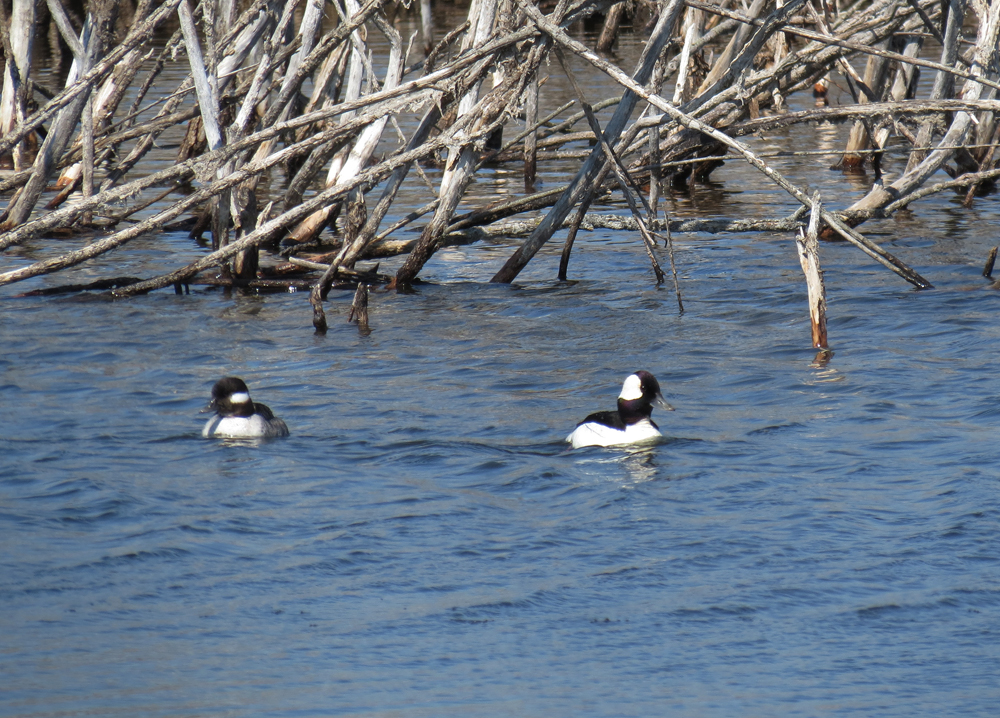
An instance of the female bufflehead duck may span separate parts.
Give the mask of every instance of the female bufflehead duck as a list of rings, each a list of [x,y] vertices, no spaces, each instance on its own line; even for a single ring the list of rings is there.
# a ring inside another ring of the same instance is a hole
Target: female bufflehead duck
[[[663,398],[657,380],[648,371],[637,371],[625,380],[617,404],[617,410],[593,413],[586,417],[566,439],[575,448],[587,446],[610,446],[650,441],[662,437],[657,425],[650,419],[654,403],[667,410],[674,410]]]
[[[235,377],[226,377],[216,382],[212,390],[212,400],[206,410],[215,410],[215,414],[204,426],[202,436],[206,438],[266,438],[287,436],[289,431],[284,421],[274,416],[271,410],[265,405],[252,401],[247,387],[242,379]]]

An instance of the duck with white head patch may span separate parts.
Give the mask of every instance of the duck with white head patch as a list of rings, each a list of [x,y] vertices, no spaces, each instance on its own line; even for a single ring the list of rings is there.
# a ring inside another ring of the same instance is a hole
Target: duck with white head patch
[[[202,431],[202,436],[206,438],[270,438],[287,436],[289,431],[284,421],[274,416],[270,408],[263,404],[253,402],[247,386],[242,379],[235,377],[226,377],[216,382],[212,390],[212,399],[205,411],[216,411],[214,416],[208,420]]]
[[[626,378],[617,402],[618,410],[593,413],[586,417],[566,439],[575,448],[590,446],[612,446],[647,442],[662,438],[662,434],[651,418],[654,403],[664,409],[672,411],[672,407],[663,399],[658,382],[652,374],[646,371],[638,371]]]

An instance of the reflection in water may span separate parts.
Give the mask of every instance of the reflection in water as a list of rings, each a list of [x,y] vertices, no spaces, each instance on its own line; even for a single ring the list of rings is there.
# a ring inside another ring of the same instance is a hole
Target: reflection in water
[[[812,368],[826,368],[835,353],[829,349],[819,349],[810,365]]]
[[[659,447],[665,442],[661,442],[653,446],[629,447],[620,461],[627,477],[626,486],[634,485],[660,478],[660,468],[657,457],[660,452]]]

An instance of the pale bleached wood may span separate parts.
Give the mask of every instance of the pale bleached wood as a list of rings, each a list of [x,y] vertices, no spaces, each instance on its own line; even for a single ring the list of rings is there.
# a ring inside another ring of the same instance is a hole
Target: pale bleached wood
[[[13,0],[8,36],[9,40],[9,50],[5,48],[5,63],[3,69],[3,85],[0,94],[0,138],[10,135],[18,124],[24,122],[28,94],[27,89],[31,80],[31,62],[34,49],[33,45],[36,32],[36,0]],[[12,152],[15,171],[20,171],[30,165],[27,148],[23,142],[19,140]]]
[[[537,73],[531,80],[525,94],[525,117],[526,131],[523,150],[524,160],[524,182],[527,189],[534,186],[537,168],[538,133],[537,131],[539,86]]]
[[[202,52],[198,34],[188,0],[181,0],[178,9],[178,14],[193,78],[207,142],[210,150],[215,150],[221,147],[224,141],[219,123],[219,103],[217,79],[210,75]]]
[[[954,82],[954,74],[944,69],[954,67],[959,58],[961,31],[964,21],[966,0],[949,0],[946,5],[946,19],[944,37],[944,43],[942,47],[940,63],[943,67],[936,74],[929,98],[931,100],[945,99],[951,95]],[[906,171],[912,171],[927,157],[927,152],[921,149],[929,144],[932,138],[933,126],[928,123],[923,123],[916,135],[915,148],[908,161]]]
[[[694,8],[688,8],[685,14],[683,29],[684,41],[681,52],[677,61],[678,71],[673,98],[674,104],[678,105],[683,104],[688,98],[688,92],[687,88],[692,50],[704,23],[704,12]]]
[[[75,79],[88,74],[101,57],[116,15],[117,7],[113,0],[99,0],[91,4],[91,9],[74,49],[82,54],[74,62],[67,80],[68,85],[85,85],[85,91],[75,95],[71,103],[62,108],[53,122],[33,164],[31,176],[19,193],[12,199],[7,209],[7,219],[0,226],[0,230],[16,227],[27,220],[56,168],[57,162],[62,158],[95,84],[100,80],[94,76],[88,81]]]
[[[396,283],[404,286],[412,282],[436,248],[436,242],[445,230],[476,169],[475,147],[470,142],[457,147],[450,148],[441,181],[437,206],[431,220],[425,228],[415,249],[396,273]],[[497,0],[474,0],[469,13],[470,32],[465,43],[469,49],[486,44],[496,19]],[[478,102],[481,81],[477,80],[463,96],[459,102],[457,116],[459,122],[471,116]],[[479,116],[473,122],[473,132],[483,127],[485,117]]]
[[[813,349],[829,349],[828,342],[825,287],[818,252],[818,232],[822,206],[818,191],[813,197],[811,214],[807,232],[800,231],[799,236],[796,240],[796,246],[799,259],[806,280]]]
[[[148,40],[154,29],[169,16],[173,14],[180,0],[166,0],[147,20],[132,27],[124,40],[117,44],[77,84],[62,91],[37,112],[28,117],[11,132],[0,137],[0,154],[8,151],[26,136],[51,119],[63,108],[75,101],[78,96],[91,88],[97,82],[102,80],[130,50]]]
[[[973,115],[965,111],[959,111],[954,117],[938,148],[929,153],[918,165],[906,171],[899,179],[887,186],[875,186],[868,195],[851,206],[848,211],[869,212],[883,207],[918,189],[947,161],[955,154],[955,147],[964,144],[973,125]],[[1000,0],[993,0],[980,20],[972,67],[973,76],[985,75],[993,70],[996,59],[998,38],[1000,34]],[[965,82],[961,95],[965,100],[977,100],[984,90],[984,84],[971,78]]]
[[[349,37],[351,48],[344,93],[345,102],[356,101],[361,95],[367,62],[367,49],[364,35],[360,29],[351,33]],[[291,234],[289,241],[295,243],[302,243],[313,239],[328,223],[337,207],[331,205],[322,208],[305,219]],[[334,153],[327,172],[326,187],[335,186],[351,154],[353,147],[346,147]],[[357,0],[345,0],[345,5],[349,17],[357,17],[362,10]],[[341,116],[341,122],[350,121],[352,114],[348,112]],[[400,61],[393,71],[401,76],[402,69]],[[377,132],[379,137],[385,123],[381,122]],[[327,154],[323,153],[318,159],[325,161]]]
[[[711,87],[716,84],[725,76],[730,73],[734,58],[743,50],[751,36],[753,29],[753,24],[746,24],[740,26],[726,47],[716,59],[715,63],[699,87],[696,94],[703,94]],[[753,20],[757,19],[767,5],[767,0],[754,0],[747,11],[747,17]]]
[[[811,200],[805,193],[764,162],[745,145],[679,110],[662,98],[651,94],[632,78],[613,65],[603,60],[585,46],[569,37],[560,27],[550,22],[534,6],[524,5],[526,10],[534,23],[557,42],[599,68],[636,96],[645,100],[688,129],[705,134],[740,153],[749,163],[804,205],[811,206]],[[929,282],[888,252],[850,228],[840,219],[824,210],[821,219],[836,232],[870,256],[906,280],[921,288],[928,288],[932,286]],[[531,247],[530,255],[522,250],[542,234],[537,228],[534,234],[523,244],[491,281],[500,282],[512,281],[545,240]],[[550,226],[545,229],[547,239],[555,228]],[[554,209],[546,217],[546,221],[553,215]],[[544,219],[539,229],[547,224]]]
[[[494,276],[492,282],[511,282],[563,222],[582,195],[591,188],[604,163],[604,155],[601,147],[596,147],[569,187],[536,230]],[[672,0],[661,12],[660,18],[644,50],[635,73],[629,80],[636,88],[645,83],[651,75],[656,61],[663,47],[670,38],[672,29],[684,5],[683,0]],[[614,142],[622,132],[640,96],[633,90],[625,93],[605,131],[610,141]],[[551,36],[561,39],[566,37],[565,33],[541,14],[533,5],[523,2],[519,4],[537,26]],[[577,43],[568,48],[578,54],[581,48],[588,53],[586,48]]]
[[[429,54],[433,47],[433,27],[434,23],[433,18],[431,0],[420,0],[419,8],[420,12],[421,33],[423,44],[423,50],[425,55]]]

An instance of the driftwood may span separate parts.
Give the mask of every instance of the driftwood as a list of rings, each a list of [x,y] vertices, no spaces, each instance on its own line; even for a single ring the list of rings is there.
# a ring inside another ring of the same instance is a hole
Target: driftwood
[[[6,18],[6,12],[0,10],[0,32],[5,60],[3,71],[3,85],[0,97],[0,136],[4,137],[12,133],[17,124],[22,123],[27,113],[28,88],[31,84],[31,65],[33,49],[36,1],[32,0],[13,0],[11,16]],[[12,148],[11,163],[15,170],[22,170],[31,163],[27,161],[28,150],[24,138],[19,138]],[[0,160],[4,159],[0,152]]]
[[[822,206],[817,192],[813,198],[809,224],[807,232],[802,232],[795,242],[801,266],[806,279],[810,320],[812,333],[812,346],[817,349],[829,349],[826,316],[826,298],[822,272],[820,265],[818,249],[819,243],[819,223],[822,212]]]
[[[587,17],[604,18],[599,50],[611,48],[627,14],[643,4],[602,0],[560,0],[550,11],[527,0],[477,0],[456,28],[432,28],[430,1],[391,7],[387,0],[351,0],[326,6],[318,0],[255,0],[238,14],[234,0],[141,0],[113,37],[117,1],[89,0],[83,31],[74,30],[60,0],[46,0],[50,12],[39,13],[33,0],[14,0],[0,8],[3,87],[0,96],[0,161],[15,170],[0,179],[0,192],[7,200],[0,219],[0,251],[29,240],[40,242],[88,226],[100,232],[90,245],[31,264],[0,265],[0,285],[52,273],[126,247],[130,241],[187,218],[212,235],[212,252],[156,279],[84,285],[125,296],[183,283],[213,268],[231,286],[266,287],[257,253],[284,241],[283,255],[326,252],[305,270],[317,327],[324,322],[322,304],[337,279],[357,285],[355,264],[362,259],[408,254],[392,283],[401,288],[415,281],[438,248],[454,243],[525,237],[492,281],[511,282],[556,231],[569,227],[558,276],[565,279],[577,231],[598,226],[636,232],[661,282],[660,255],[674,233],[689,231],[798,232],[803,217],[751,222],[729,219],[686,221],[657,217],[663,194],[706,179],[722,163],[738,158],[799,201],[824,237],[844,238],[918,288],[931,283],[857,231],[866,219],[886,216],[939,191],[959,191],[968,206],[997,182],[1000,1],[873,0],[838,12],[803,0],[756,1],[744,12],[699,0],[661,0],[639,61],[631,75],[566,30]],[[839,153],[845,170],[876,173],[870,193],[849,207],[824,208],[739,138],[804,122],[851,121],[856,131]],[[583,163],[572,183],[455,215],[482,164],[520,163],[528,192],[541,165],[555,157],[579,157]],[[577,86],[577,100],[541,117],[538,88],[572,74],[556,73],[553,53],[576,56],[621,85],[613,97],[587,98]],[[52,22],[73,53],[74,67],[64,89],[49,98],[32,91],[32,41],[47,34],[41,22]],[[839,75],[857,97],[853,105],[786,113],[786,98]],[[151,173],[143,164],[158,137],[172,128],[188,131],[183,154],[173,167]],[[427,201],[387,228],[382,224],[405,183],[415,182]],[[374,151],[389,146],[385,130],[401,115],[422,117],[409,136],[379,158]],[[632,216],[608,219],[588,211],[604,196],[623,194]],[[420,40],[401,38],[388,18],[407,11],[420,15]],[[909,155],[900,177],[881,177],[881,158],[890,151]],[[440,186],[424,190],[420,163],[445,162]],[[919,71],[936,73],[929,97],[914,96]],[[425,217],[418,237],[391,236]],[[167,22],[179,28],[168,40],[154,35]],[[613,107],[613,116],[602,128],[594,112]],[[963,30],[976,33],[975,43],[963,52]],[[942,167],[952,175],[946,183],[929,180]],[[288,171],[285,186],[273,185],[278,167]],[[176,87],[163,86],[167,67],[173,67]],[[385,59],[375,56],[375,38],[388,49]],[[131,217],[148,206],[156,210],[136,223]],[[58,193],[49,198],[49,185],[61,171]],[[867,62],[863,76],[850,63],[859,57]],[[173,196],[172,188],[193,185],[195,190]],[[540,211],[545,217],[526,220],[517,216]],[[807,252],[802,266],[819,266]]]
[[[985,278],[992,278],[992,275],[999,247],[994,246],[989,253],[982,273]]]

